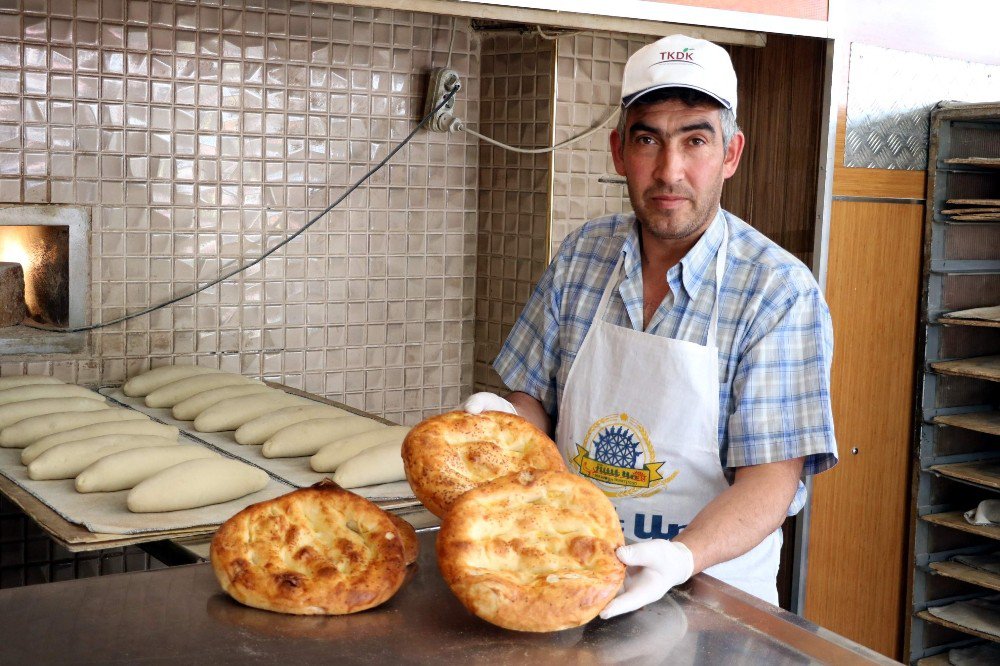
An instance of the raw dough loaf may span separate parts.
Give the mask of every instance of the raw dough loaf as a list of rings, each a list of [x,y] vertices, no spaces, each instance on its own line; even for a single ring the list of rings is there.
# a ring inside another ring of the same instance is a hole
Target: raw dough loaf
[[[0,431],[0,446],[12,448],[23,448],[45,436],[56,433],[98,423],[137,421],[150,421],[148,416],[135,410],[119,408],[110,408],[105,410],[59,414],[46,414],[22,420]]]
[[[302,404],[308,400],[271,388],[268,392],[223,400],[213,405],[199,414],[194,421],[194,429],[200,432],[216,432],[236,429],[240,426],[258,417],[291,405]]]
[[[353,415],[336,418],[320,418],[303,421],[278,430],[263,444],[262,455],[268,458],[311,456],[330,443],[347,437],[370,431],[384,430],[386,426],[372,419]]]
[[[122,386],[122,390],[125,395],[132,397],[143,397],[149,393],[165,385],[184,378],[202,374],[221,373],[219,369],[190,365],[168,365],[151,369],[130,379]]]
[[[355,488],[405,480],[405,472],[401,456],[402,439],[368,448],[339,465],[333,475],[333,481],[346,488]]]
[[[486,412],[477,416],[458,410],[426,419],[414,427],[404,443],[402,453],[407,479],[417,498],[436,516],[443,517],[456,499],[469,490],[501,476],[524,470],[567,470],[554,442],[539,429],[520,416],[499,412]]]
[[[75,488],[79,493],[98,492],[108,492],[129,489],[157,473],[185,461],[206,458],[219,458],[218,454],[202,446],[190,445],[181,446],[147,447],[132,449],[109,455],[98,460],[79,473],[75,481]]]
[[[193,421],[203,411],[223,400],[267,392],[273,390],[261,383],[251,382],[247,384],[223,387],[204,391],[176,404],[171,411],[172,415],[176,420]]]
[[[42,384],[9,388],[0,390],[0,405],[9,404],[37,399],[50,398],[79,397],[103,402],[105,398],[96,392],[83,387],[69,384]]]
[[[87,412],[110,409],[105,402],[81,397],[69,397],[65,398],[44,398],[22,402],[0,405],[0,428],[6,428],[25,419],[45,414],[58,414],[68,412]]]
[[[37,440],[24,449],[21,454],[21,462],[26,465],[30,463],[40,455],[52,447],[66,442],[83,440],[106,435],[151,435],[176,440],[179,434],[178,427],[157,423],[150,420],[132,420],[94,424],[49,435]]]
[[[302,615],[337,615],[357,612],[377,606],[392,597],[404,582],[406,574],[403,544],[394,522],[376,505],[327,481],[248,507],[225,522],[214,535],[210,551],[210,561],[223,590],[242,604],[271,611]]]
[[[538,632],[554,631],[579,626],[593,619],[616,594],[624,581],[625,567],[614,553],[624,542],[618,517],[609,499],[592,483],[576,475],[560,471],[522,471],[489,482],[460,496],[443,519],[436,545],[440,570],[447,584],[467,609],[486,621],[508,629]]]
[[[245,445],[262,445],[277,432],[282,429],[300,422],[318,418],[335,418],[351,415],[350,412],[328,405],[318,405],[314,406],[296,406],[284,408],[249,421],[238,428],[235,433],[235,438],[238,443]]]
[[[66,382],[49,376],[31,375],[17,375],[19,376],[0,377],[0,390],[22,386],[37,385],[54,385],[65,384]]]
[[[219,458],[215,459],[200,459],[183,462],[168,468],[142,481],[131,490],[126,498],[129,511],[140,513],[172,511],[201,507],[231,501],[266,488],[269,479],[267,472],[237,460]]]
[[[335,471],[342,463],[369,448],[390,442],[402,442],[410,428],[405,426],[392,426],[336,440],[325,446],[310,458],[310,465],[314,471],[323,473]]]
[[[129,449],[158,446],[177,446],[177,440],[148,435],[105,435],[89,439],[59,444],[42,453],[28,465],[28,477],[35,480],[68,479],[76,476],[90,465],[103,457]]]
[[[249,383],[253,380],[238,374],[221,372],[198,375],[178,380],[160,387],[145,396],[145,405],[152,408],[162,408],[171,407],[193,396],[212,389]]]

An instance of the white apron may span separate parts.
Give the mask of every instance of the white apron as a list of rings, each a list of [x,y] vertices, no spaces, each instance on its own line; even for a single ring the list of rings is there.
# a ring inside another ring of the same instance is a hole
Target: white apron
[[[603,294],[593,322],[570,369],[559,408],[556,441],[571,470],[590,479],[610,497],[617,510],[627,541],[675,537],[709,502],[728,487],[720,461],[718,433],[720,388],[717,337],[719,291],[728,253],[728,225],[716,259],[716,293],[706,347],[687,341],[666,338],[603,322],[610,296],[616,285],[624,261],[620,258]],[[780,528],[747,554],[706,569],[706,573],[773,604],[777,604],[776,578],[782,537]]]

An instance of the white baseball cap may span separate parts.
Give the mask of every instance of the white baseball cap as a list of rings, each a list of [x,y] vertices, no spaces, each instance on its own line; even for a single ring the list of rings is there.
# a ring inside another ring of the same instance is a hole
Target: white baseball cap
[[[737,78],[729,55],[725,49],[711,42],[678,34],[665,37],[638,50],[627,61],[624,71],[622,93],[622,105],[626,108],[643,95],[654,90],[673,87],[690,88],[704,93],[716,99],[726,108],[736,113],[737,101]]]

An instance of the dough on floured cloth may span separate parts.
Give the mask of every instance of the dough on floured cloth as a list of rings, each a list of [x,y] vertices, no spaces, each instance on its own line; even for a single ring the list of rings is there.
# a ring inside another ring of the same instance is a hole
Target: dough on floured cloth
[[[183,510],[230,501],[261,490],[267,486],[269,477],[263,470],[235,460],[220,458],[190,460],[168,468],[142,481],[131,490],[126,498],[129,511],[141,513]]]

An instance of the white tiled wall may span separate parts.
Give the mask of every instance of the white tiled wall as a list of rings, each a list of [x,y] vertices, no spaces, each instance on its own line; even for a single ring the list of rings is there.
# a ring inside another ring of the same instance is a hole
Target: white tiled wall
[[[429,68],[450,63],[465,75],[458,113],[474,122],[479,116],[479,47],[468,20],[316,3],[270,1],[0,0],[0,203],[64,203],[92,208],[92,319],[100,322],[162,301],[264,251],[301,226],[379,159],[413,127],[421,112]],[[168,308],[94,333],[89,356],[3,361],[0,373],[40,372],[87,384],[114,382],[153,363],[184,360],[278,381],[409,423],[458,403],[462,389],[472,384],[478,147],[468,136],[420,133],[391,163],[327,217],[276,254],[241,275]]]

